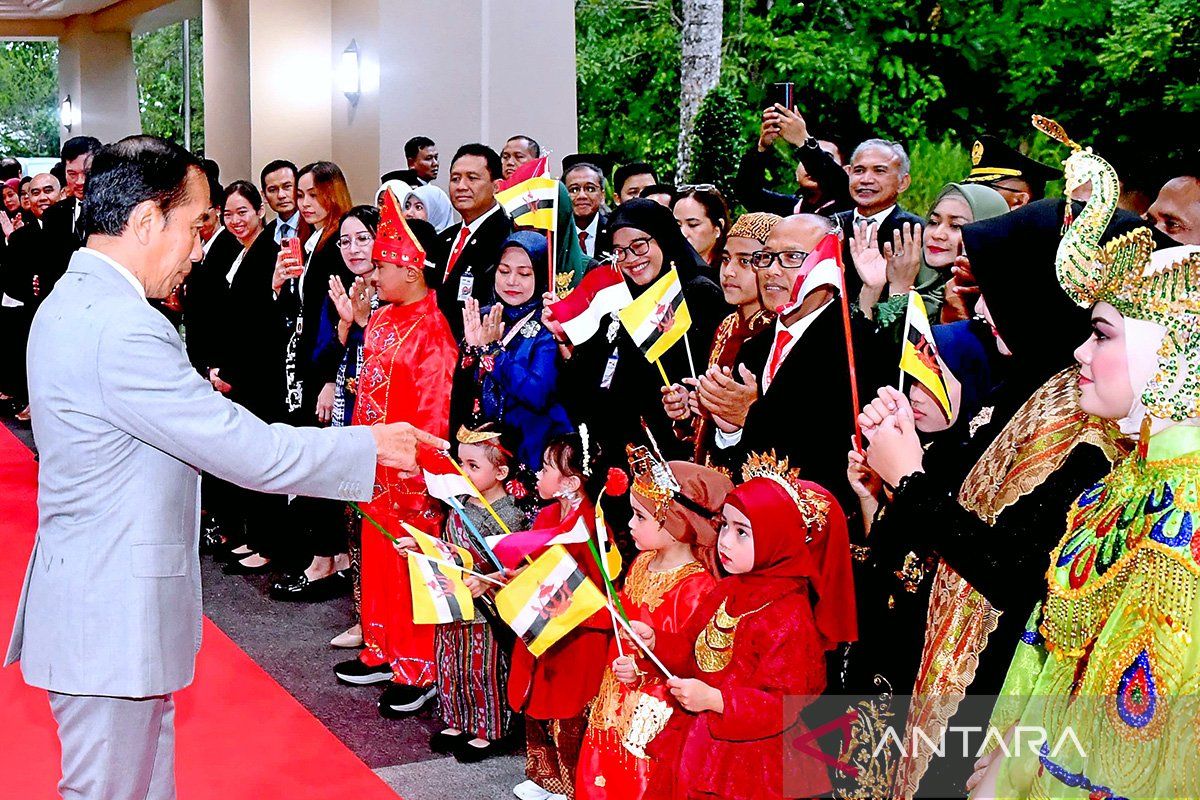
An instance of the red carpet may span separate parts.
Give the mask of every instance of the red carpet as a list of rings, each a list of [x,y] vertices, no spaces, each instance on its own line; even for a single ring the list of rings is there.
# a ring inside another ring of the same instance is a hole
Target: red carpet
[[[396,800],[397,795],[345,746],[212,623],[206,619],[195,684],[177,695],[177,776],[180,800],[260,800],[279,797],[294,800]],[[0,796],[28,800],[56,797],[60,753],[45,692],[24,685],[17,665],[0,672]],[[0,562],[0,644],[6,645],[36,527],[36,464],[27,448],[0,425],[0,538],[5,556]]]

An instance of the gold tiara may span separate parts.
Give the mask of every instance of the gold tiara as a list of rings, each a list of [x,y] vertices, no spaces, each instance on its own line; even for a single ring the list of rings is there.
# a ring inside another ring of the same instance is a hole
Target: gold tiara
[[[744,465],[742,471],[743,482],[756,478],[767,478],[783,488],[795,504],[808,528],[822,527],[826,524],[830,503],[825,496],[808,488],[801,483],[799,468],[791,468],[786,457],[780,459],[776,457],[775,451],[771,450],[767,454],[751,453]]]
[[[497,446],[501,437],[501,432],[487,428],[490,423],[486,423],[478,429],[472,430],[465,425],[461,425],[455,437],[460,444],[466,444],[471,445],[491,441],[496,441]]]

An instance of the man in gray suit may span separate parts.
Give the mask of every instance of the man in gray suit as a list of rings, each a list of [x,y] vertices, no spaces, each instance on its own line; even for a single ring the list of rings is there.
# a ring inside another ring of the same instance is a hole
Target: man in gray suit
[[[33,428],[40,454],[38,534],[25,581],[6,664],[20,659],[26,683],[48,690],[63,750],[63,777],[58,788],[64,800],[133,800],[174,798],[173,693],[191,683],[201,632],[201,592],[198,557],[200,470],[254,490],[363,501],[371,499],[377,462],[413,471],[419,442],[445,448],[448,443],[405,425],[321,429],[268,425],[221,396],[191,368],[177,332],[146,298],[165,298],[201,257],[200,228],[209,204],[208,183],[198,160],[179,147],[152,137],[131,137],[103,148],[94,158],[82,210],[90,236],[34,319],[28,353]]]

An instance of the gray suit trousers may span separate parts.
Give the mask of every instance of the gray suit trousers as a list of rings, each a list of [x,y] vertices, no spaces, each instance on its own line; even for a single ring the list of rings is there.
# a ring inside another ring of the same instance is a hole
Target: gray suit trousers
[[[62,748],[62,778],[58,787],[62,800],[175,800],[174,759],[174,702],[170,695],[136,699],[62,694],[50,691],[49,696]]]

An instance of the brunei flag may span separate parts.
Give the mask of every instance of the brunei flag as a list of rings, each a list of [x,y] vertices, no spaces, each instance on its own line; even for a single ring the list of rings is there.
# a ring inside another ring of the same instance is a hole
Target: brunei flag
[[[540,176],[530,178],[495,194],[496,199],[512,219],[515,226],[535,228],[542,230],[553,230],[556,226],[556,201],[559,195],[559,182],[551,177]]]
[[[948,420],[953,415],[945,381],[923,300],[917,292],[909,291],[904,335],[899,366],[902,373],[906,373],[928,390],[938,402]]]
[[[463,579],[462,571],[429,560],[420,555],[458,565],[468,570],[473,569],[473,559],[469,551],[429,535],[403,522],[404,531],[418,542],[419,552],[410,553],[407,559],[412,597],[414,624],[441,624],[459,621],[472,621],[475,615],[473,598]]]
[[[600,499],[598,499],[595,506],[595,527],[604,570],[611,582],[620,574],[623,564],[621,555],[613,540],[610,537]]]
[[[560,639],[606,605],[605,597],[583,574],[576,563],[562,547],[555,546],[542,555],[495,595],[496,608],[500,615],[521,638],[534,656],[539,656]]]
[[[671,269],[660,277],[649,289],[618,313],[622,324],[650,362],[658,361],[665,352],[685,335],[691,324],[691,317],[684,297],[678,271]]]

